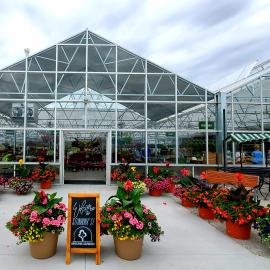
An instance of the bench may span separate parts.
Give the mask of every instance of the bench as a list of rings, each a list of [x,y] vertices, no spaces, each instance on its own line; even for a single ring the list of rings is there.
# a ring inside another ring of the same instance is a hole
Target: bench
[[[236,173],[225,172],[221,171],[208,171],[207,173],[206,180],[208,183],[213,184],[236,185],[235,186],[239,185],[238,184],[238,180],[236,176]],[[256,199],[258,196],[258,191],[257,189],[259,185],[259,176],[243,174],[243,179],[240,183],[246,188],[251,189],[255,189],[255,193],[254,195]]]

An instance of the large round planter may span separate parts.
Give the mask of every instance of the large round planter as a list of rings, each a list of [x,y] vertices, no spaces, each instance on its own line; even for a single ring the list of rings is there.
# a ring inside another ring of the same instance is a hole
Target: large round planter
[[[48,181],[41,181],[40,184],[40,188],[43,189],[47,189],[51,188],[52,184],[52,181],[50,180],[46,180]]]
[[[245,224],[240,226],[238,223],[234,223],[234,222],[227,221],[226,224],[226,231],[228,235],[232,237],[237,239],[246,240],[250,239],[251,231],[251,225],[249,224]]]
[[[58,234],[54,234],[50,232],[45,232],[44,235],[44,240],[42,241],[33,242],[29,242],[30,248],[30,252],[32,257],[38,259],[45,259],[51,257],[55,255],[57,246],[58,238]]]
[[[214,214],[211,208],[207,207],[198,207],[198,212],[200,217],[203,219],[213,220],[214,218]]]
[[[182,199],[181,201],[181,205],[185,207],[190,208],[194,207],[194,205],[192,201],[186,199]]]
[[[118,238],[114,238],[115,251],[118,256],[123,259],[128,260],[135,260],[139,258],[141,256],[143,243],[143,238],[141,238],[134,240],[126,239],[128,240],[119,240]]]
[[[170,185],[166,190],[167,193],[173,193],[175,189],[175,183],[173,182],[171,182]]]
[[[156,189],[152,190],[150,188],[149,193],[149,195],[152,196],[161,196],[162,194],[162,190],[154,190]]]

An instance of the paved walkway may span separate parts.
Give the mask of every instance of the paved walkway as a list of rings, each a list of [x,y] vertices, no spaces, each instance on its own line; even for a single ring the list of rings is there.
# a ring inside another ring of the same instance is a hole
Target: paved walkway
[[[270,268],[270,259],[256,255],[252,253],[240,244],[198,217],[177,203],[175,199],[167,195],[160,197],[151,197],[147,195],[143,196],[142,201],[157,214],[160,223],[165,233],[160,242],[155,243],[151,243],[149,238],[145,237],[143,253],[142,257],[135,261],[126,261],[117,257],[114,252],[113,241],[111,237],[107,236],[101,238],[101,258],[102,262],[100,266],[95,266],[95,259],[94,255],[72,255],[71,260],[71,265],[65,265],[65,245],[66,233],[62,234],[59,239],[57,255],[49,259],[41,260],[33,259],[29,253],[28,244],[16,245],[16,239],[4,226],[6,222],[18,209],[20,205],[27,203],[34,197],[30,195],[18,196],[12,193],[0,193],[0,257],[1,269],[39,270],[66,269],[86,270],[95,269],[117,270],[126,269],[132,270],[147,269],[180,269],[187,270],[192,269],[209,270],[213,269],[232,270],[240,270],[238,269],[253,270],[255,269],[262,270]],[[50,190],[50,193],[57,191],[59,195],[63,196],[66,203],[68,192],[100,192],[102,205],[105,202],[106,198],[115,193],[115,187],[82,185],[67,185],[63,186],[57,186]]]

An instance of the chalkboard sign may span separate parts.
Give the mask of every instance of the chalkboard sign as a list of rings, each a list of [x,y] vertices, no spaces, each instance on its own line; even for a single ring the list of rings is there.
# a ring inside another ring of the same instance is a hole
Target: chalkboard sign
[[[68,193],[68,221],[67,236],[66,259],[66,264],[70,264],[70,253],[96,253],[96,264],[100,264],[100,225],[99,202],[99,193]]]

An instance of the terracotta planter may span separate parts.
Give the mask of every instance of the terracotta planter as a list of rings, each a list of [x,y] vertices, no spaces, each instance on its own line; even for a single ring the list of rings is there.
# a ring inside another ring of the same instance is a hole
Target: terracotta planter
[[[123,259],[128,260],[135,260],[139,258],[141,256],[143,243],[143,238],[138,239],[134,240],[126,239],[128,240],[120,240],[116,238],[114,238],[115,251],[118,256]]]
[[[173,193],[175,189],[175,185],[176,186],[174,182],[171,182],[170,185],[166,190],[167,193]]]
[[[199,207],[198,210],[199,216],[203,219],[213,220],[214,218],[214,214],[211,208],[207,207]]]
[[[40,184],[40,188],[43,189],[47,189],[51,188],[52,182],[51,180],[46,180],[48,181],[41,181]]]
[[[182,199],[181,201],[181,205],[185,207],[190,208],[194,207],[194,205],[192,201],[186,199]]]
[[[58,238],[58,234],[54,234],[50,232],[45,232],[44,235],[44,240],[42,241],[33,242],[29,242],[31,256],[34,258],[39,259],[45,259],[51,257],[55,255],[57,246]]]
[[[250,239],[251,231],[251,225],[249,224],[245,224],[240,226],[238,223],[234,223],[234,222],[227,221],[226,224],[226,231],[228,235],[232,237],[237,239],[246,240]]]
[[[161,196],[162,194],[162,190],[149,190],[149,195],[152,196]]]

